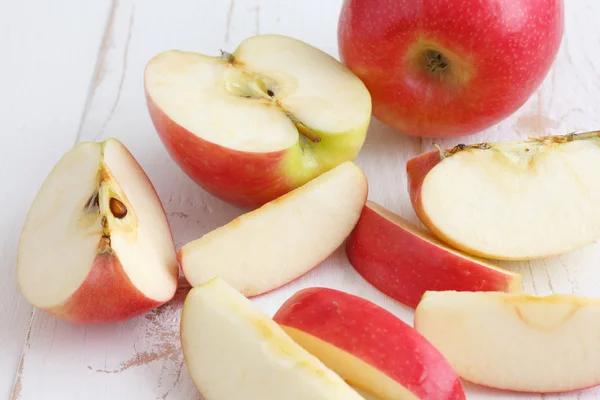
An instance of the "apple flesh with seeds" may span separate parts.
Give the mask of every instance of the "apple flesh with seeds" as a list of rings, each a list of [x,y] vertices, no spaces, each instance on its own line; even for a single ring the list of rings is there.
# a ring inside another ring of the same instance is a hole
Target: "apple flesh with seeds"
[[[166,302],[174,296],[177,287],[178,269],[175,249],[165,212],[151,182],[133,156],[122,143],[113,138],[100,143],[80,143],[63,156],[44,181],[29,211],[20,238],[18,250],[17,279],[24,297],[33,305],[57,317],[73,323],[103,323],[123,320],[141,314]]]
[[[596,299],[573,295],[534,296],[525,294],[444,291],[446,292],[427,292],[415,312],[414,326],[422,334],[446,357],[462,378],[475,383],[504,390],[541,393],[554,393],[582,389],[600,384],[600,341],[600,299]]]
[[[487,143],[472,145],[461,145],[446,151],[426,153],[408,161],[407,168],[411,201],[418,217],[436,236],[452,246],[470,254],[492,259],[527,260],[557,255],[578,249],[600,237],[600,183],[596,173],[600,168],[600,131],[578,134],[534,138],[526,141]]]
[[[377,204],[368,201],[357,224],[346,242],[346,253],[351,264],[360,275],[381,292],[410,307],[416,307],[424,293],[429,290],[492,291],[521,292],[522,276],[496,267],[448,247],[428,233],[414,226],[406,220]]]
[[[285,333],[282,328],[260,310],[249,300],[220,278],[216,278],[192,289],[187,296],[183,308],[180,332],[182,348],[186,365],[195,384],[205,400],[365,400],[314,356],[304,350]]]
[[[453,0],[429,0],[396,2],[387,0],[346,0],[342,6],[338,27],[339,52],[342,60],[365,84],[371,93],[373,104],[373,115],[386,124],[406,134],[428,137],[447,137],[471,134],[494,125],[510,115],[525,103],[547,75],[559,49],[564,29],[563,0],[475,1]]]
[[[341,245],[356,224],[367,198],[368,186],[366,178],[361,169],[351,161],[347,161],[302,186],[259,208],[243,215],[229,223],[185,245],[179,250],[178,255],[185,277],[192,286],[196,286],[218,276],[222,278],[246,296],[256,296],[275,289],[303,275],[318,265]]]
[[[341,163],[355,158],[363,144],[370,121],[371,102],[369,93],[361,81],[348,69],[328,54],[299,40],[279,35],[258,35],[243,41],[233,54],[223,53],[219,58],[173,50],[158,54],[146,65],[144,82],[149,113],[159,135],[170,155],[195,182],[214,195],[239,206],[255,208],[282,195]]]
[[[333,289],[323,288],[308,288],[298,292],[282,305],[273,318],[295,341],[343,378],[346,382],[383,400],[414,399],[426,400],[465,399],[465,395],[459,378],[443,356],[414,329],[386,310],[362,298]]]

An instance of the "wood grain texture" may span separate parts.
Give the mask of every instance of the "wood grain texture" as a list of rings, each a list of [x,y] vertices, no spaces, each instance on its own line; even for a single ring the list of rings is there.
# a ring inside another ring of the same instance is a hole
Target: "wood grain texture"
[[[89,141],[117,137],[129,148],[148,174],[165,206],[178,247],[241,215],[241,210],[212,197],[187,178],[169,157],[159,141],[146,110],[142,77],[145,64],[156,53],[173,48],[217,55],[219,49],[233,50],[241,40],[258,33],[280,33],[304,40],[337,57],[336,29],[341,0],[252,0],[192,1],[120,0],[95,17],[101,22],[86,19],[80,24],[102,24],[103,33],[95,36],[96,43],[79,33],[81,42],[95,50],[79,50],[80,57],[87,57],[87,66],[97,65],[93,77],[89,69],[84,84],[91,82],[87,99],[83,91],[69,109],[69,114],[82,115],[80,130],[69,131],[67,121],[52,140],[37,132],[35,145],[39,150],[35,166],[22,160],[19,165],[31,169],[31,182],[18,189],[29,202],[52,164],[74,141]],[[75,326],[56,320],[41,312],[34,313],[12,399],[39,400],[60,398],[111,399],[200,399],[184,365],[178,337],[181,304],[186,293],[185,287],[172,302],[146,315],[121,323],[102,326]],[[600,30],[588,17],[600,14],[600,3],[594,0],[567,2],[566,35],[558,58],[542,86],[517,113],[500,124],[472,137],[449,140],[425,140],[400,135],[373,119],[366,143],[356,162],[365,170],[370,184],[370,199],[417,223],[408,198],[405,165],[406,159],[433,148],[434,142],[444,147],[459,143],[524,138],[530,135],[597,129],[600,125],[597,96],[600,85],[600,54],[594,50],[600,41]],[[599,277],[600,245],[594,244],[571,254],[537,262],[501,263],[505,267],[524,273],[526,291],[539,294],[562,292],[600,296]],[[350,266],[342,249],[338,249],[323,265],[291,284],[253,301],[271,316],[283,301],[301,288],[318,285],[349,291],[385,307],[407,322],[412,323],[412,312],[378,292],[358,276]],[[516,395],[466,384],[470,399],[541,399],[540,395]],[[26,207],[11,200],[4,203],[17,209],[19,218],[12,214],[0,226],[12,247],[17,240],[13,230],[23,220]],[[600,399],[600,389],[592,389],[584,392],[542,397],[546,399]],[[33,114],[44,128],[56,117],[48,111],[38,112],[34,114],[23,111],[23,120]],[[18,313],[18,319],[28,318],[28,308],[14,296],[9,299]],[[82,72],[65,71],[60,75],[60,63],[56,73],[66,80],[79,76]],[[24,328],[10,335],[16,347],[24,338]],[[16,144],[15,158],[27,153],[24,145]],[[10,272],[6,285],[16,286]],[[67,101],[64,91],[57,101]],[[26,103],[25,93],[18,104]],[[87,17],[91,10],[80,10]],[[67,21],[69,13],[61,16]]]
[[[2,276],[0,280],[0,398],[9,398],[31,318],[31,308],[21,295],[17,285],[15,269],[19,234],[29,207],[40,185],[56,161],[75,141],[91,78],[109,3],[99,1],[86,5],[81,2],[51,1],[4,1],[0,2],[0,47],[2,51],[0,66],[0,119],[3,125],[0,134],[3,146],[0,162],[3,184],[0,196],[0,269]]]

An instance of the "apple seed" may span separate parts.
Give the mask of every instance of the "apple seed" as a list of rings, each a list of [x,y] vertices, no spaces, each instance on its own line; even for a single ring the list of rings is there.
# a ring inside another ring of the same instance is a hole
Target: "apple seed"
[[[127,212],[128,212],[126,207],[122,202],[115,198],[111,198],[109,204],[110,210],[114,217],[120,219],[124,218],[127,214]]]

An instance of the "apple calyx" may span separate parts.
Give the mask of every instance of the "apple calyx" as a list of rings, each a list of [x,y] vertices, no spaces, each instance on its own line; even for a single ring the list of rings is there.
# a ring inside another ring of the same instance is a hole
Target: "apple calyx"
[[[292,122],[300,134],[313,143],[318,143],[322,140],[317,134],[303,123],[292,113],[284,107],[275,97],[277,89],[277,83],[272,79],[255,72],[248,71],[243,68],[232,71],[226,83],[225,88],[229,94],[240,97],[256,99],[263,99],[280,109]],[[237,62],[234,54],[221,50],[221,54],[220,59],[239,68],[243,65]]]
[[[441,75],[447,71],[450,67],[450,61],[440,52],[436,50],[432,49],[427,49],[423,54],[424,61],[426,66],[430,73]]]

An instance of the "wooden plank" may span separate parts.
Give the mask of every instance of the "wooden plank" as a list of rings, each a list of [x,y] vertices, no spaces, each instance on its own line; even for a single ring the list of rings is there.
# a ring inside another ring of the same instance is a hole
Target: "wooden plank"
[[[82,124],[80,140],[100,140],[112,136],[119,138],[129,147],[154,183],[167,211],[178,247],[239,215],[240,210],[210,196],[187,178],[169,158],[154,131],[146,110],[143,96],[142,75],[145,63],[156,53],[172,47],[216,55],[220,49],[232,50],[242,40],[257,33],[280,33],[306,40],[337,57],[336,27],[341,0],[237,0],[214,2],[183,1],[171,2],[167,8],[159,1],[120,0],[108,31],[111,45],[99,57],[99,71]],[[174,301],[146,315],[121,323],[102,326],[73,326],[39,313],[35,314],[23,358],[20,387],[13,397],[20,400],[61,398],[110,399],[199,399],[183,362],[178,335],[181,303],[186,293],[184,287]],[[600,78],[594,69],[600,69],[600,57],[590,51],[600,38],[600,32],[582,23],[583,17],[600,12],[600,5],[590,0],[567,4],[567,36],[556,64],[541,88],[521,110],[496,127],[469,138],[469,142],[519,137],[541,132],[557,133],[579,129],[592,129],[600,125],[589,103]],[[405,163],[407,159],[432,147],[432,141],[402,136],[374,120],[366,143],[357,161],[365,170],[370,182],[370,198],[416,222],[406,191]],[[541,294],[558,291],[600,295],[595,283],[599,276],[592,263],[600,259],[598,244],[572,254],[541,262],[502,264],[525,273],[525,290]],[[267,314],[273,314],[282,302],[299,289],[317,285],[347,290],[382,305],[411,324],[412,312],[387,298],[363,281],[348,264],[341,248],[314,271],[279,290],[254,300]],[[512,393],[491,391],[468,384],[469,398],[486,399],[516,398]],[[547,399],[600,398],[600,390],[590,390],[573,394],[543,397]],[[463,140],[436,141],[445,147]],[[540,395],[520,395],[520,399],[540,399]]]
[[[2,51],[0,66],[0,115],[3,150],[0,160],[3,184],[0,197],[0,268],[1,276],[0,286],[0,398],[8,398],[12,389],[31,318],[31,308],[21,295],[17,285],[15,268],[19,235],[28,209],[40,185],[53,165],[65,151],[73,145],[79,128],[80,120],[95,65],[95,60],[110,3],[97,1],[90,4],[76,1],[0,1],[0,47]]]

